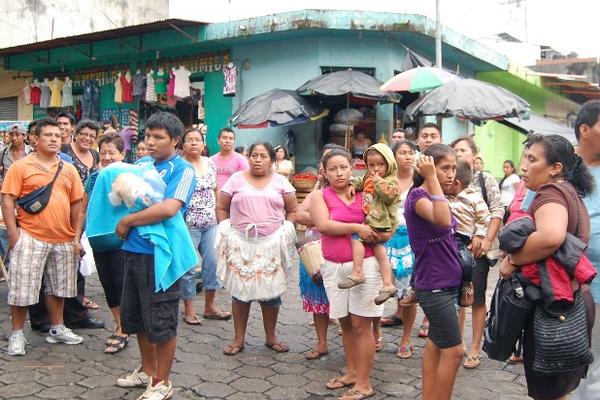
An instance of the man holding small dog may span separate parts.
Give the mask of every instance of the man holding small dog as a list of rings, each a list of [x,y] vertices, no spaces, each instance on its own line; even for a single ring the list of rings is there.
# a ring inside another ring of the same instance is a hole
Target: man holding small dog
[[[28,305],[37,303],[43,275],[46,283],[45,295],[51,326],[46,342],[74,345],[82,343],[83,339],[64,326],[63,319],[64,298],[73,297],[77,295],[77,277],[78,261],[83,251],[75,232],[80,232],[83,188],[76,169],[73,165],[61,161],[58,155],[61,143],[61,130],[53,119],[41,119],[36,126],[37,152],[15,162],[7,172],[2,187],[2,209],[9,238],[9,247],[12,251],[9,276],[9,287],[8,302],[11,308],[12,333],[9,339],[8,354],[13,356],[24,355],[26,342],[23,331]],[[30,206],[17,203],[28,195],[47,185],[46,196],[41,195],[31,201]]]

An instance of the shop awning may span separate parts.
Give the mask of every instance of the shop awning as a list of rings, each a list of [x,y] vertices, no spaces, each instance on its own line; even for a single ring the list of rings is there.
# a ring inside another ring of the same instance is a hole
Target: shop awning
[[[525,134],[533,134],[531,133],[546,135],[557,134],[564,137],[569,140],[572,144],[576,145],[576,139],[573,128],[542,116],[532,113],[528,119],[510,118],[506,118],[499,122],[524,133]]]

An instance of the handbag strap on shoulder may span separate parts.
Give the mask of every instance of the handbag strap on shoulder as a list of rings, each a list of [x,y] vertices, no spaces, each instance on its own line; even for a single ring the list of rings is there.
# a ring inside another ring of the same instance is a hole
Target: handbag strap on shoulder
[[[53,178],[48,184],[49,187],[53,186],[63,167],[63,162],[64,161],[60,160],[55,174]]]

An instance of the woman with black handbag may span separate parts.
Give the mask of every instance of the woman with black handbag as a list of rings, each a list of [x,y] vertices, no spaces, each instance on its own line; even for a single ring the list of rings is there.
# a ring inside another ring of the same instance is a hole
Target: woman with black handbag
[[[540,276],[546,259],[552,256],[564,243],[568,232],[587,244],[589,239],[590,227],[589,216],[581,198],[593,190],[592,177],[580,157],[576,155],[573,146],[565,139],[557,135],[542,136],[533,134],[525,143],[526,151],[521,165],[525,186],[537,193],[529,208],[529,212],[535,222],[536,229],[527,239],[523,247],[504,258],[500,265],[500,275],[507,280],[515,271],[528,264],[540,265]],[[561,400],[579,385],[580,379],[586,375],[588,361],[582,361],[574,366],[552,372],[550,368],[540,368],[541,360],[554,358],[555,354],[544,354],[542,348],[543,342],[540,338],[540,316],[548,315],[541,322],[553,322],[547,297],[543,303],[536,304],[536,316],[526,324],[523,346],[525,370],[529,396],[536,400]],[[573,279],[567,285],[567,292],[572,291],[574,301],[568,306],[563,302],[552,302],[552,310],[561,309],[567,320],[578,306],[584,315],[584,323],[571,327],[562,345],[562,349],[572,349],[576,345],[574,337],[588,336],[594,320],[593,301],[587,285],[580,285]],[[578,354],[565,354],[561,362],[567,362]],[[545,284],[542,277],[541,286]]]

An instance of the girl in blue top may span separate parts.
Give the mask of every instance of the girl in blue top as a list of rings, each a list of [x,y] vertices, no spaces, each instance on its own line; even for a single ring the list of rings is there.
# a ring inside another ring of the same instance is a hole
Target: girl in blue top
[[[449,189],[454,182],[456,171],[456,155],[450,146],[435,143],[427,148],[417,162],[418,175],[415,175],[415,184],[407,196],[404,213],[410,241],[415,256],[414,283],[419,303],[430,322],[422,363],[422,399],[450,399],[457,372],[463,356],[462,340],[455,306],[462,277],[457,248],[453,232],[456,222],[451,214],[443,189]]]

